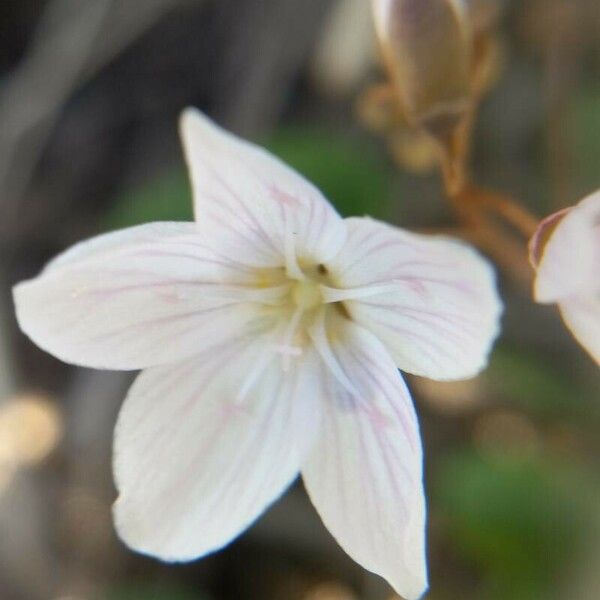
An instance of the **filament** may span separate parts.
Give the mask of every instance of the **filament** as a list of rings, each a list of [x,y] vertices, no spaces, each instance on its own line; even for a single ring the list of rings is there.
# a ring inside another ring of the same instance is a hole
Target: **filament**
[[[297,346],[293,346],[292,343],[305,310],[301,307],[297,307],[291,317],[284,330],[282,342],[281,344],[276,345],[275,350],[282,355],[282,368],[284,372],[289,371],[291,364],[291,356],[298,356],[302,354],[302,349]]]
[[[376,295],[397,291],[398,285],[394,282],[391,282],[382,284],[348,289],[342,289],[332,288],[324,285],[320,286],[324,303],[333,303],[347,300],[360,299]]]
[[[297,234],[293,229],[293,223],[284,206],[284,223],[285,227],[284,240],[284,246],[286,266],[286,272],[289,278],[299,280],[305,280],[306,278],[297,262],[295,238]]]
[[[308,333],[318,353],[333,375],[346,391],[350,393],[352,397],[356,398],[360,397],[355,387],[344,372],[333,352],[328,341],[325,326],[325,309],[321,309],[316,317],[312,326],[308,329]]]

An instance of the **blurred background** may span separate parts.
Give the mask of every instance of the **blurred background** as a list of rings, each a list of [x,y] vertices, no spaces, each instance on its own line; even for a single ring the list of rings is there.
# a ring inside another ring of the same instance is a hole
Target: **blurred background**
[[[380,80],[369,2],[359,0],[1,0],[0,19],[0,599],[9,600],[398,600],[382,580],[363,571],[336,546],[297,483],[255,526],[223,552],[189,565],[167,566],[129,552],[114,535],[109,508],[115,496],[110,467],[112,428],[132,375],[74,369],[42,352],[17,331],[9,290],[15,282],[35,275],[49,258],[76,241],[106,231],[151,220],[191,220],[190,193],[176,130],[178,114],[187,105],[197,106],[234,131],[266,145],[318,184],[343,215],[373,215],[419,231],[446,228],[454,223],[437,174],[428,172],[428,153],[417,144],[384,138],[366,125],[360,100],[368,86]],[[488,370],[477,379],[447,385],[410,377],[426,448],[431,600],[595,600],[600,598],[600,381],[597,368],[565,331],[555,309],[531,304],[528,285],[501,271],[500,282],[507,306],[503,332]],[[476,125],[472,166],[479,182],[515,196],[539,216],[570,205],[600,186],[600,3],[596,0],[518,0],[504,2],[494,25],[494,73]]]

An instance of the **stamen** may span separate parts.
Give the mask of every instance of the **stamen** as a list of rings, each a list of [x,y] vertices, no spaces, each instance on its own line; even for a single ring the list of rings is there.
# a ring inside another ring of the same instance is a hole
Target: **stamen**
[[[289,293],[291,284],[287,283],[282,285],[262,288],[258,288],[242,286],[228,285],[203,286],[202,291],[203,296],[209,298],[215,298],[236,301],[254,302],[276,306],[282,304]]]
[[[333,288],[323,285],[320,286],[324,303],[333,303],[348,300],[364,298],[385,293],[393,292],[398,289],[396,282],[391,282],[377,285],[344,289]]]
[[[325,309],[321,309],[316,316],[312,326],[308,329],[308,333],[317,351],[326,365],[334,376],[342,386],[348,392],[355,398],[360,398],[359,393],[344,372],[333,352],[328,341],[325,326]]]
[[[301,355],[302,349],[292,345],[292,341],[304,313],[304,309],[301,307],[297,307],[285,328],[283,335],[282,343],[276,346],[276,351],[282,354],[282,368],[284,372],[289,371],[291,364],[291,357]]]
[[[363,411],[372,420],[373,424],[381,427],[389,425],[389,420],[385,415],[369,402],[367,398],[363,397],[344,372],[339,362],[333,352],[327,337],[325,325],[325,309],[321,309],[313,325],[308,331],[310,337],[317,351],[331,373],[335,378],[350,395],[353,404],[359,410]]]
[[[280,305],[285,301],[290,289],[290,284],[287,283],[282,285],[263,288],[237,288],[235,291],[236,297],[241,297],[244,301],[255,302],[272,305]]]
[[[300,356],[302,353],[302,349],[297,346],[285,345],[275,345],[274,347],[277,352],[283,355],[296,356]]]
[[[286,266],[286,272],[289,278],[299,280],[305,280],[306,278],[298,264],[297,260],[296,251],[295,236],[297,235],[293,230],[293,223],[284,206],[284,222],[285,226],[284,241],[284,246]]]

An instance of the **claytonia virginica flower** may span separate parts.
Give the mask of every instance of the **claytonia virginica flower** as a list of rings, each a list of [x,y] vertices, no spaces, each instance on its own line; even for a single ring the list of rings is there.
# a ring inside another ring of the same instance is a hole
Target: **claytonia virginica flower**
[[[575,337],[587,350],[596,362],[600,364],[600,191],[587,197],[576,206],[564,209],[546,218],[540,225],[530,243],[530,259],[536,271],[534,290],[535,299],[541,303],[557,303],[564,321]]]
[[[118,535],[133,549],[169,561],[188,561],[222,548],[247,527],[301,474],[311,499],[327,527],[350,556],[370,570],[386,578],[408,600],[420,597],[427,585],[425,550],[425,505],[422,478],[422,452],[417,419],[408,390],[396,368],[442,380],[471,377],[483,367],[498,329],[500,306],[490,266],[476,253],[458,241],[412,234],[366,218],[341,219],[315,187],[266,152],[225,132],[191,108],[182,116],[181,129],[194,192],[196,223],[153,223],[115,232],[78,244],[51,262],[37,278],[17,285],[14,294],[20,327],[40,346],[65,361],[94,368],[142,369],[120,412],[114,439],[114,475],[119,494],[113,510]]]

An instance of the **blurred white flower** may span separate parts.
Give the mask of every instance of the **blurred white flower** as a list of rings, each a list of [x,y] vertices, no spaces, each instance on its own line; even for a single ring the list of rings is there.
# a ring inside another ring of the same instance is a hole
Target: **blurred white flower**
[[[579,342],[590,354],[596,362],[600,364],[600,191],[587,197],[576,206],[562,210],[551,215],[541,222],[530,243],[530,259],[536,271],[534,289],[534,298],[541,303],[557,303],[565,323]]]
[[[65,361],[96,368],[142,369],[121,410],[115,434],[114,471],[119,497],[114,507],[115,524],[122,539],[135,550],[169,561],[188,561],[220,549],[243,531],[301,474],[309,494],[322,519],[344,549],[363,566],[387,579],[404,598],[418,598],[427,586],[425,551],[425,504],[422,479],[422,452],[417,420],[410,395],[396,368],[438,379],[466,378],[482,369],[498,329],[500,304],[488,262],[460,242],[412,234],[366,218],[341,219],[314,186],[264,151],[220,129],[197,111],[187,110],[180,124],[193,185],[197,223],[153,223],[105,235],[77,245],[50,263],[38,278],[17,285],[14,294],[20,326],[38,345]]]
[[[311,61],[311,76],[320,89],[332,96],[337,96],[354,93],[359,85],[365,81],[376,60],[376,47],[374,37],[369,26],[371,22],[371,8],[366,0],[337,0],[332,6],[324,27],[316,45],[315,51]]]

